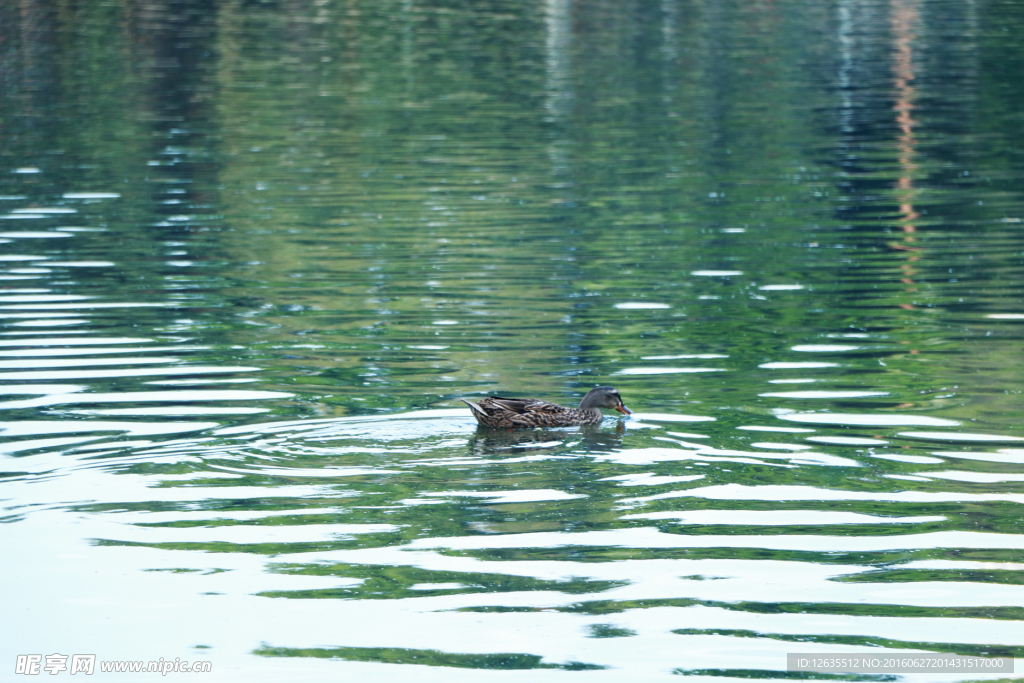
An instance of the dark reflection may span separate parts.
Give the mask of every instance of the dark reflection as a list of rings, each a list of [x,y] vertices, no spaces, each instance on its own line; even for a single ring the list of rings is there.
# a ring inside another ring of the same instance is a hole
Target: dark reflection
[[[1022,619],[1016,600],[1022,457],[1024,414],[1021,113],[1024,109],[1024,0],[852,0],[753,2],[738,0],[287,0],[0,0],[0,382],[3,521],[8,522],[0,571],[12,612],[47,619],[133,647],[123,621],[97,620],[92,597],[118,594],[126,606],[160,599],[170,610],[138,632],[173,658],[200,641],[217,648],[218,668],[244,669],[239,643],[268,643],[255,655],[337,659],[331,666],[383,662],[488,668],[572,666],[573,638],[605,638],[583,661],[625,668],[641,655],[662,673],[687,664],[684,653],[700,652],[708,667],[732,665],[696,638],[750,636],[727,628],[740,610],[787,621],[758,621],[759,671],[785,662],[786,633],[813,642],[822,614],[840,614],[855,638],[881,628],[857,617],[886,617],[884,645],[943,640],[943,618]],[[594,427],[505,431],[478,429],[457,397],[498,393],[575,404],[590,386],[614,384],[639,416]],[[667,628],[661,609],[703,605],[675,650],[645,640]],[[506,656],[492,643],[511,630],[524,637]],[[463,630],[450,630],[450,609],[475,610]],[[284,554],[296,555],[295,576],[269,567]],[[605,658],[635,628],[637,648]],[[897,564],[895,569],[837,583],[836,577]],[[549,621],[551,609],[574,613],[590,622]],[[323,638],[321,623],[358,625]],[[198,638],[195,621],[224,626]]]
[[[263,646],[253,652],[258,655],[268,657],[308,657],[361,662],[378,662],[390,664],[412,664],[420,666],[449,667],[468,669],[499,670],[556,669],[575,671],[601,670],[609,667],[578,662],[558,663],[547,663],[538,655],[518,653],[480,654],[466,654],[402,648],[376,648],[354,647],[326,648],[296,648]]]
[[[507,456],[511,454],[519,455],[540,452],[539,444],[550,444],[552,448],[560,449],[567,445],[579,448],[588,452],[605,452],[614,450],[620,447],[626,431],[625,420],[618,419],[612,429],[598,425],[590,425],[559,429],[510,430],[479,427],[469,441],[469,449],[472,454],[478,456]]]

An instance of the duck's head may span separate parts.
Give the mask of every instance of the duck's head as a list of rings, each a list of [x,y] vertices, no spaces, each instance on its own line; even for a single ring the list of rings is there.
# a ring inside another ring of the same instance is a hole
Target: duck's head
[[[631,414],[631,411],[625,406],[617,389],[609,386],[601,386],[590,390],[582,400],[579,407],[582,410],[597,408],[609,408],[614,409],[626,415]]]

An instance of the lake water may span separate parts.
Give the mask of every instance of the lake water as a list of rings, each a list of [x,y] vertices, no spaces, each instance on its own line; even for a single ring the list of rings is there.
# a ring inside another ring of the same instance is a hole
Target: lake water
[[[102,660],[209,660],[211,681],[636,681],[786,678],[786,652],[909,652],[1024,657],[1024,113],[1024,4],[1019,0],[671,0],[171,2],[0,2],[0,542],[4,590],[0,667],[9,672],[21,654],[95,654],[97,680],[131,680],[99,669]],[[633,417],[610,412],[600,427],[528,431],[480,431],[460,398],[515,394],[570,404],[601,383],[618,387]],[[993,680],[999,673],[903,674],[904,681]]]

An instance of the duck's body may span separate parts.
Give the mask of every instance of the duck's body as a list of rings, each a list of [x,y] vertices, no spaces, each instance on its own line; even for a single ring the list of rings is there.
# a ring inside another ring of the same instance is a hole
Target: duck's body
[[[603,419],[601,408],[612,408],[627,415],[631,412],[623,403],[617,389],[605,386],[593,389],[582,400],[578,408],[570,408],[537,399],[526,399],[495,397],[487,397],[475,403],[461,399],[468,405],[479,424],[487,427],[506,428],[554,427],[599,424]]]

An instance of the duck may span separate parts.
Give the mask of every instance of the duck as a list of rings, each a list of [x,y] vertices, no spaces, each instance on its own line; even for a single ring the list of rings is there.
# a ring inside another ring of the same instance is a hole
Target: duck
[[[475,404],[465,399],[460,399],[469,406],[478,423],[482,426],[494,428],[518,428],[555,427],[599,424],[604,418],[601,408],[611,408],[629,416],[632,412],[624,404],[617,389],[609,386],[599,386],[589,391],[581,401],[578,408],[566,407],[538,399],[507,398],[495,396],[485,397]]]

